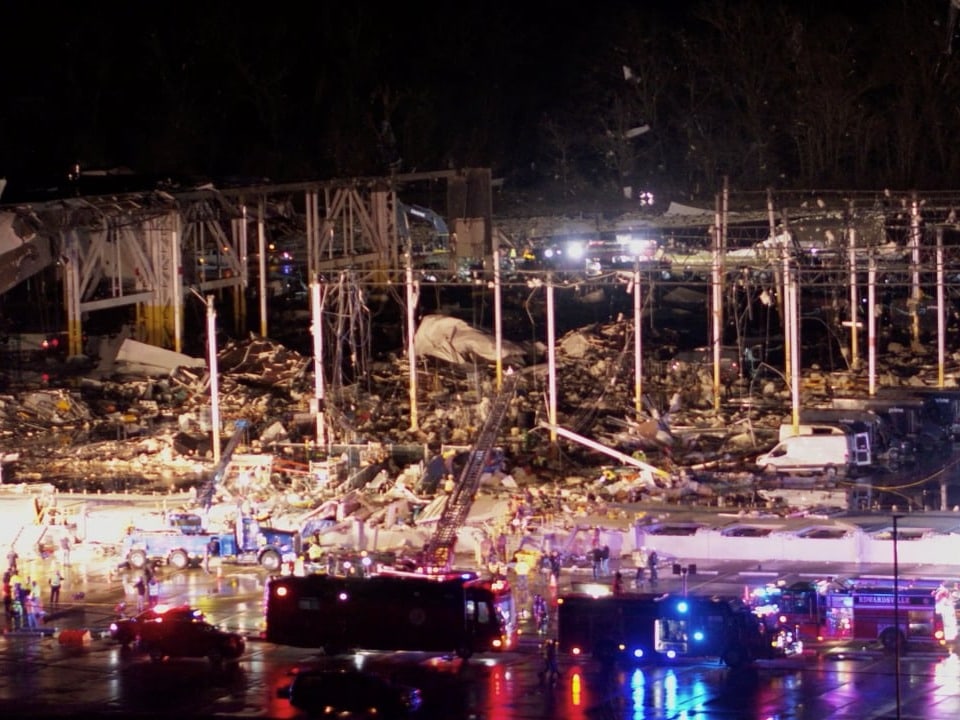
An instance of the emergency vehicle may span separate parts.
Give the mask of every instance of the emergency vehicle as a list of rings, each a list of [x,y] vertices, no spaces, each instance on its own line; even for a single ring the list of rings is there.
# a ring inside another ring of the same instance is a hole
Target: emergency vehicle
[[[323,574],[276,577],[268,581],[265,592],[266,640],[277,644],[322,649],[328,654],[362,650],[450,652],[465,658],[475,653],[508,650],[516,644],[517,620],[510,585],[504,581],[479,579],[474,573],[451,572],[432,575],[416,573],[386,573],[360,577],[346,577]]]
[[[806,641],[852,640],[873,642],[878,640],[884,648],[893,650],[898,645],[898,628],[900,646],[905,648],[908,643],[942,645],[956,638],[956,630],[951,630],[949,638],[944,632],[943,602],[938,609],[936,585],[928,582],[904,580],[895,595],[893,584],[876,579],[854,580],[798,581],[788,585],[768,587],[753,592],[751,603],[757,613],[767,617],[780,626],[794,628],[799,639]],[[948,606],[954,617],[947,617],[948,629],[956,627],[955,610],[951,602]]]
[[[786,631],[772,631],[739,599],[662,594],[595,595],[580,593],[561,596],[558,600],[558,639],[560,652],[575,656],[590,655],[603,661],[640,662],[667,661],[687,657],[694,658],[717,657],[730,667],[741,667],[755,660],[783,657],[801,652],[803,646]]]

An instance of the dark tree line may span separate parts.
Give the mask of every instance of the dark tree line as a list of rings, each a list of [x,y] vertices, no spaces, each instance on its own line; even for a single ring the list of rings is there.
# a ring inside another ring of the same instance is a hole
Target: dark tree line
[[[136,3],[5,8],[6,41],[0,49],[6,83],[0,103],[0,177],[57,173],[76,161],[87,167],[127,166],[146,175],[267,177],[276,180],[355,176],[485,165],[517,187],[550,188],[575,198],[594,192],[619,193],[621,186],[710,196],[726,176],[735,188],[954,188],[960,167],[960,56],[947,53],[949,0],[897,0],[881,3],[745,0],[685,3],[653,1],[586,4],[505,3],[443,4],[310,3],[247,7],[222,1],[146,8]]]

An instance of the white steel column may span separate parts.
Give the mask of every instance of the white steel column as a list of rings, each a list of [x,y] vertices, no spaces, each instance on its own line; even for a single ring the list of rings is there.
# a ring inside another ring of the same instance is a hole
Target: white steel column
[[[312,326],[314,358],[315,386],[314,410],[316,422],[316,440],[318,445],[325,448],[327,444],[325,420],[325,388],[324,381],[323,346],[322,296],[320,283],[315,277],[310,286],[311,296]]]
[[[501,296],[500,254],[499,241],[495,234],[493,241],[494,307],[494,318],[496,365],[495,374],[496,388],[498,393],[502,387],[503,373],[502,313]]]
[[[418,431],[417,390],[417,362],[414,344],[414,338],[416,330],[416,317],[415,310],[418,299],[418,285],[413,281],[412,260],[409,246],[406,253],[406,284],[408,345],[407,349],[410,380],[409,389],[410,411],[410,430]]]
[[[859,358],[858,335],[859,330],[858,315],[859,304],[857,286],[856,243],[856,230],[851,226],[848,230],[849,249],[850,301],[850,330],[851,368],[855,370],[859,368]]]
[[[945,364],[946,310],[945,297],[944,272],[943,228],[938,226],[936,236],[936,286],[938,341],[937,345],[938,353],[938,376],[937,387],[943,388],[945,380]]]
[[[638,261],[635,264],[632,285],[634,317],[635,388],[635,410],[637,414],[637,421],[640,422],[643,408],[642,402],[643,382],[642,341],[642,303],[641,278]]]
[[[876,261],[872,249],[869,256],[868,283],[868,393],[871,398],[876,395]]]
[[[723,297],[721,257],[722,233],[721,228],[722,218],[718,209],[716,217],[713,247],[711,288],[712,292],[711,314],[712,320],[712,336],[713,386],[714,410],[719,412],[720,404],[720,363],[722,336],[722,303]]]
[[[172,284],[174,289],[172,295],[174,335],[174,350],[178,353],[182,352],[183,334],[183,306],[184,302],[183,289],[183,264],[179,246],[180,236],[178,230],[173,230],[170,234],[169,242],[171,246],[171,255],[177,257],[176,268]],[[177,221],[179,225],[179,215]]]
[[[550,439],[551,445],[555,445],[557,441],[557,402],[556,379],[555,336],[555,315],[553,278],[552,273],[548,273],[546,283],[547,325],[548,377],[548,420],[550,427]]]
[[[790,380],[791,388],[792,420],[793,434],[799,434],[800,388],[800,327],[797,271],[795,267],[789,267],[788,272],[787,297],[789,310],[791,337],[790,346],[791,368]]]
[[[266,338],[268,331],[267,323],[266,274],[267,270],[266,255],[265,224],[265,198],[261,196],[258,205],[258,223],[257,227],[258,233],[259,275],[259,288],[260,336]]]
[[[212,442],[213,459],[215,463],[219,463],[221,454],[220,441],[220,418],[217,349],[216,326],[216,313],[213,294],[206,297],[207,315],[208,356],[210,383]]]
[[[911,297],[912,337],[913,347],[918,349],[920,336],[920,304],[922,297],[922,293],[920,285],[920,218],[919,205],[915,196],[911,204],[910,236],[911,262],[911,284],[912,288]]]

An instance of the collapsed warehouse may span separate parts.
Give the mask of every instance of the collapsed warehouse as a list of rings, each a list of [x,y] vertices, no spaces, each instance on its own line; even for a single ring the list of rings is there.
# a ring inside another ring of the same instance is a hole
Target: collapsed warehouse
[[[750,467],[750,460],[775,442],[789,394],[781,382],[734,382],[718,413],[712,406],[710,368],[664,364],[661,375],[650,375],[650,395],[669,398],[669,407],[651,409],[644,423],[634,419],[629,378],[624,378],[623,347],[630,342],[629,323],[616,322],[572,331],[557,341],[558,425],[587,434],[611,453],[564,439],[551,443],[542,394],[548,370],[544,363],[520,364],[496,444],[487,457],[474,500],[458,531],[458,550],[467,551],[505,531],[516,517],[538,519],[528,541],[543,545],[543,532],[574,554],[585,528],[601,528],[611,547],[621,547],[637,514],[647,507],[710,507],[762,513],[835,512],[844,507],[851,490],[847,479],[768,477]],[[410,431],[406,371],[399,358],[374,367],[376,394],[360,397],[332,421],[342,428],[344,440],[322,449],[313,442],[314,418],[308,407],[313,389],[309,358],[259,337],[230,343],[218,353],[220,409],[225,434],[238,440],[216,489],[218,503],[229,506],[241,498],[256,505],[258,514],[280,526],[295,527],[329,547],[369,547],[396,552],[424,546],[436,529],[449,493],[448,478],[459,477],[496,394],[493,369],[483,359],[493,339],[473,336],[473,351],[467,364],[432,359],[419,430]],[[165,509],[190,509],[212,466],[209,378],[200,361],[124,340],[98,372],[87,373],[76,388],[42,388],[3,398],[3,446],[20,448],[4,465],[5,483],[50,484],[59,491],[160,493],[170,497]],[[805,382],[805,400],[813,405],[852,379],[845,373],[812,373]],[[914,354],[904,353],[889,360],[914,365],[918,384],[934,370]],[[129,519],[96,534],[98,542],[118,541]]]
[[[488,537],[515,520],[517,499],[574,527],[623,525],[652,503],[790,513],[817,506],[872,508],[891,503],[883,491],[890,449],[897,448],[898,485],[905,470],[929,475],[919,421],[898,426],[891,421],[875,437],[876,472],[864,478],[766,476],[753,466],[754,458],[777,442],[793,408],[832,407],[838,399],[864,397],[869,386],[930,388],[950,384],[957,358],[918,341],[921,324],[898,321],[897,307],[916,319],[918,304],[904,305],[900,294],[881,303],[889,321],[882,359],[861,357],[829,331],[818,344],[836,352],[839,361],[826,367],[808,363],[795,378],[777,369],[771,346],[786,339],[779,329],[766,335],[756,355],[739,325],[749,316],[774,315],[785,288],[776,271],[780,258],[797,260],[822,298],[813,304],[819,324],[841,327],[850,309],[843,292],[867,284],[845,278],[845,250],[855,271],[864,269],[863,248],[892,276],[901,275],[916,233],[901,237],[920,211],[896,209],[902,223],[888,232],[873,208],[843,243],[850,220],[843,211],[820,212],[742,226],[741,248],[687,244],[675,225],[646,265],[555,267],[544,265],[539,235],[559,236],[538,220],[503,224],[525,249],[509,258],[511,317],[536,316],[534,340],[506,339],[439,312],[427,312],[410,324],[407,354],[370,356],[369,310],[350,273],[326,274],[322,289],[327,321],[313,320],[332,358],[329,384],[320,395],[312,357],[300,353],[311,313],[300,299],[290,314],[295,348],[256,334],[217,348],[214,362],[138,341],[140,326],[105,336],[92,356],[98,362],[50,380],[39,366],[19,366],[15,393],[2,397],[5,483],[52,483],[61,490],[170,492],[197,487],[218,473],[220,499],[254,498],[264,516],[282,518],[331,545],[362,542],[357,533],[377,529],[377,545],[420,546],[442,520],[451,477],[460,478],[500,391],[503,365],[517,377],[494,446],[487,449],[461,539]],[[710,328],[711,306],[729,305],[737,328],[733,359],[719,368],[713,351],[682,351],[684,330]],[[220,292],[246,274],[223,244],[211,255],[197,248],[197,289]],[[566,331],[553,343],[541,292],[556,280],[566,327],[585,314],[603,318]],[[430,268],[429,279],[445,275],[459,297],[475,297],[480,278],[464,271],[459,255],[444,269]],[[417,268],[419,283],[404,283],[410,294],[427,286],[427,269]],[[948,473],[941,471],[939,507],[948,507]],[[825,491],[810,502],[796,500],[794,489]],[[221,474],[221,431],[233,445]],[[693,233],[720,237],[700,215]],[[700,291],[712,278],[720,300]],[[643,392],[634,381],[642,357]],[[717,276],[719,257],[733,266]],[[636,351],[641,326],[646,346]],[[258,224],[270,214],[259,207]]]

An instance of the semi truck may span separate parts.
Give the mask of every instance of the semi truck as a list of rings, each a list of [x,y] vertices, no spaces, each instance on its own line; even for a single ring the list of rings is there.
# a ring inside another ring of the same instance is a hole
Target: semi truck
[[[762,620],[738,599],[650,593],[597,596],[586,592],[558,597],[558,633],[559,651],[573,656],[592,656],[604,662],[667,662],[683,658],[719,658],[728,666],[738,668],[757,660],[786,657],[802,652],[802,644],[787,630],[769,630]]]
[[[265,592],[266,640],[277,644],[320,649],[329,655],[360,650],[389,651],[417,651],[455,654],[465,659],[478,652],[496,652],[512,648],[516,642],[517,624],[511,588],[505,581],[479,579],[474,573],[442,573],[434,575],[394,572],[364,577],[344,577],[325,574],[276,577],[268,581]]]
[[[195,523],[187,521],[183,515],[175,515],[168,530],[143,530],[131,529],[123,539],[121,555],[131,567],[139,569],[150,563],[168,565],[181,569],[201,564],[206,556],[215,556],[226,562],[241,564],[258,564],[270,572],[278,572],[284,563],[293,563],[301,549],[300,532],[262,527],[254,517],[238,516],[233,532],[209,533]]]

